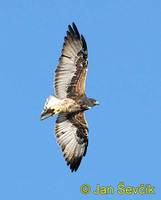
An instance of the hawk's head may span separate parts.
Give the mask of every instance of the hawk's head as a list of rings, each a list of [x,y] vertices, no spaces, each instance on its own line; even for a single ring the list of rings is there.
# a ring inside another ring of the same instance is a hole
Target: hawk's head
[[[92,98],[88,98],[87,104],[88,108],[90,108],[94,106],[99,105],[99,102],[96,100]]]

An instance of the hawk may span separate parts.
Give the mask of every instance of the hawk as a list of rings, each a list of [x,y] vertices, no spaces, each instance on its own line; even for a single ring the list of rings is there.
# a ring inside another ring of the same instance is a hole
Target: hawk
[[[67,33],[65,37],[62,51],[57,68],[55,72],[55,96],[49,96],[46,100],[43,110],[41,114],[41,120],[54,115],[58,113],[55,130],[56,136],[57,141],[61,148],[65,159],[67,161],[67,165],[69,165],[72,172],[77,170],[83,157],[86,153],[88,144],[88,126],[83,112],[98,104],[96,100],[92,98],[88,98],[85,93],[85,85],[87,73],[88,57],[87,45],[84,37],[79,32],[75,24],[73,22],[71,26],[69,24]]]

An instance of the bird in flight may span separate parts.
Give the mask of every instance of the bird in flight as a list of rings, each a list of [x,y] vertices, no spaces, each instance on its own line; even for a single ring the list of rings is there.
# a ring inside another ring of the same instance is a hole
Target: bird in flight
[[[94,106],[99,104],[95,99],[87,97],[85,91],[85,86],[87,73],[88,57],[87,44],[82,34],[81,36],[74,22],[72,25],[69,25],[64,41],[63,47],[57,68],[55,72],[55,77],[54,81],[55,89],[55,96],[52,95],[47,98],[41,115],[42,120],[51,116],[58,114],[56,122],[55,132],[57,141],[61,148],[65,159],[67,161],[67,165],[69,165],[72,172],[77,170],[83,157],[86,153],[88,144],[88,125],[83,112]]]

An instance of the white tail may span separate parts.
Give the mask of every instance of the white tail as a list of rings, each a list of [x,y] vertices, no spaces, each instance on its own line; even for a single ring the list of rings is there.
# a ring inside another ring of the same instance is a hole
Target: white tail
[[[61,101],[63,101],[54,96],[49,96],[46,100],[43,111],[41,114],[41,120],[45,119],[51,116],[60,112],[60,109]]]

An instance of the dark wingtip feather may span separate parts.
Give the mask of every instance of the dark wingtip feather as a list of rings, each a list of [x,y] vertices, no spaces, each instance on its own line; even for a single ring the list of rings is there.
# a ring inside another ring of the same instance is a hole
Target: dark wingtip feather
[[[87,152],[88,143],[88,139],[87,142],[87,147],[86,145],[85,150],[83,156],[85,156]]]
[[[73,27],[75,34],[76,32],[77,37],[80,38],[80,35],[78,30],[77,27],[73,21],[72,26]]]
[[[86,53],[86,56],[88,54],[87,49],[87,44],[85,39],[83,35],[80,35],[80,34],[77,27],[75,23],[73,21],[72,25],[68,25],[67,37],[73,37],[73,36],[79,39],[81,39],[84,52]]]
[[[73,23],[72,21],[72,26],[76,26],[74,21]]]
[[[72,27],[70,26],[72,25],[68,25],[69,32],[70,32],[73,37],[74,35],[74,31]]]
[[[87,48],[87,44],[83,35],[81,35],[82,42],[83,46],[83,48],[86,52]]]
[[[78,157],[80,158],[75,158],[73,162],[69,164],[71,165],[70,166],[71,172],[75,171],[75,173],[78,169],[80,165],[82,158],[83,157]]]

